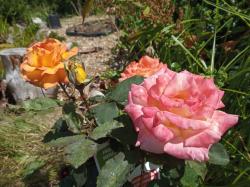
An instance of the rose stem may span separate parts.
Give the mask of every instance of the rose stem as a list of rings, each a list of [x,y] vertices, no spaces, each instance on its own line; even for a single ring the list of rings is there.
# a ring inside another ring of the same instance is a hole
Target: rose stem
[[[60,86],[66,95],[70,100],[73,99],[68,93],[65,88],[63,84],[61,83],[59,83]]]
[[[84,93],[83,92],[83,88],[80,86],[76,86],[76,88],[79,92],[82,100],[83,100],[85,105],[88,111],[90,109],[86,98]]]
[[[41,87],[41,91],[44,97],[46,97],[44,92],[42,88]]]

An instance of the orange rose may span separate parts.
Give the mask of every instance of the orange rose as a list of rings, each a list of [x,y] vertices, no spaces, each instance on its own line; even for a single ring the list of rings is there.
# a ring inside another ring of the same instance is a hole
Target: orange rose
[[[126,79],[136,75],[144,77],[148,77],[152,75],[158,71],[162,68],[162,67],[167,66],[162,63],[160,63],[159,59],[155,59],[148,56],[143,56],[139,61],[138,63],[134,61],[129,64],[126,68],[122,74],[121,72],[121,79],[120,77],[119,81],[122,81]]]
[[[49,38],[41,42],[37,42],[27,49],[27,52],[24,58],[23,62],[20,66],[21,73],[24,79],[36,86],[47,89],[53,87],[59,83],[67,83],[68,81],[67,75],[64,69],[64,65],[63,61],[68,59],[78,53],[78,48],[75,47],[68,51],[66,45],[55,39]]]

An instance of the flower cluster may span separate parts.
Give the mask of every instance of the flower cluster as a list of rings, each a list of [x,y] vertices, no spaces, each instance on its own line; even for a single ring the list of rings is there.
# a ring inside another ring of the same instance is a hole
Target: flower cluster
[[[199,161],[205,161],[209,159],[208,154],[210,147],[221,139],[222,135],[231,127],[237,123],[238,119],[237,115],[228,114],[220,110],[224,105],[221,100],[225,92],[218,89],[214,83],[213,79],[191,73],[187,71],[183,71],[179,73],[169,70],[166,65],[161,65],[158,71],[144,80],[141,85],[132,84],[128,99],[128,103],[125,109],[131,118],[133,122],[135,129],[138,133],[138,139],[136,145],[144,150],[155,153],[166,153],[181,159],[187,159]],[[137,69],[138,66],[133,63],[129,66],[129,69]],[[149,57],[143,57],[141,61],[144,62]],[[158,62],[158,60],[149,59],[152,62]],[[128,73],[126,76],[129,77]]]

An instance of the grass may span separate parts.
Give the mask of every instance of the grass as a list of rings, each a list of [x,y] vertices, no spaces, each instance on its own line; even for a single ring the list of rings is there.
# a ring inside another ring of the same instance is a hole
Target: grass
[[[57,182],[57,172],[63,159],[58,151],[54,150],[42,142],[44,136],[50,129],[61,113],[60,107],[55,109],[49,109],[45,111],[32,112],[30,111],[8,110],[0,110],[0,182],[0,186],[31,186],[35,184],[37,186],[48,186]]]

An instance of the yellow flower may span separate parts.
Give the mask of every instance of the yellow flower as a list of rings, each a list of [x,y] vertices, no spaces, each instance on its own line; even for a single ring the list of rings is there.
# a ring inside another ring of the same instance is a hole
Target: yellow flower
[[[75,62],[69,61],[66,65],[66,70],[68,74],[69,81],[75,85],[79,85],[83,84],[85,80],[87,77],[87,75],[82,64]]]

